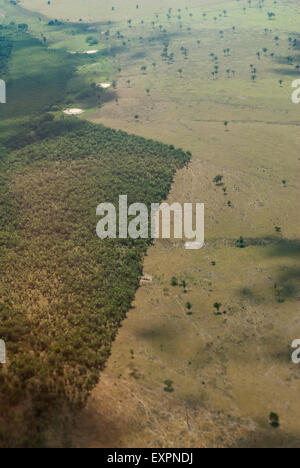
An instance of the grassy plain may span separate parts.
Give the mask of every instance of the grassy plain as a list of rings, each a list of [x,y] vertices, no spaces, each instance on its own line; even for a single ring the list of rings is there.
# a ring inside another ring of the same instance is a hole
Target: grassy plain
[[[122,1],[113,13],[111,1],[71,1],[52,2],[50,7],[38,0],[23,0],[21,5],[53,18],[112,23],[98,26],[110,30],[111,53],[108,57],[118,75],[117,84],[118,102],[112,101],[100,109],[91,110],[87,117],[93,121],[178,146],[193,152],[192,164],[177,173],[170,200],[181,202],[204,202],[206,206],[206,247],[198,252],[186,252],[175,242],[159,241],[148,252],[143,270],[154,276],[153,285],[138,290],[134,306],[120,331],[102,380],[93,395],[74,436],[74,444],[90,446],[185,446],[189,440],[191,445],[299,446],[300,437],[298,393],[299,389],[298,367],[291,363],[291,342],[300,336],[299,307],[299,169],[300,162],[299,107],[291,102],[291,81],[300,77],[296,67],[299,63],[299,4],[295,1],[267,1],[258,9],[259,2],[234,1],[176,0],[169,3],[173,10],[171,22],[166,16],[169,5],[155,0],[136,9],[136,1]],[[212,415],[221,412],[220,418],[208,435],[202,425],[204,408]],[[280,429],[269,427],[268,416],[272,410],[280,416]],[[187,291],[169,284],[173,276],[187,282]],[[173,380],[174,392],[170,397],[163,391],[166,378]],[[217,174],[223,174],[224,187],[217,187],[212,181]],[[162,60],[161,55],[166,44],[174,60]],[[240,423],[241,434],[229,424],[227,416]],[[215,315],[214,302],[221,302],[223,315]],[[247,248],[236,248],[236,242],[242,235]],[[114,394],[114,402],[106,407],[106,396]],[[126,46],[115,36],[118,30],[125,38]],[[192,315],[187,315],[186,301],[192,303]],[[216,61],[219,67],[217,77],[212,77]],[[275,12],[275,19],[269,21],[267,12]],[[253,67],[257,70],[255,82],[251,79]],[[168,406],[172,414],[171,421],[165,410]],[[184,59],[182,46],[189,51]],[[298,41],[294,48],[289,37]],[[178,19],[177,8],[183,9]],[[105,436],[101,430],[105,420]],[[228,132],[223,124],[229,121]],[[128,19],[133,19],[129,29]]]

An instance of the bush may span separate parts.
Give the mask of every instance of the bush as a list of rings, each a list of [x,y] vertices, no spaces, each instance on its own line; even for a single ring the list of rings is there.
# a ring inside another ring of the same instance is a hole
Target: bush
[[[174,276],[171,280],[171,286],[176,287],[174,286],[178,286],[179,283],[177,278],[175,277]]]
[[[279,418],[278,414],[277,414],[273,412],[271,413],[270,414],[269,418],[269,422],[271,426],[271,427],[276,428],[278,428],[280,425]]]

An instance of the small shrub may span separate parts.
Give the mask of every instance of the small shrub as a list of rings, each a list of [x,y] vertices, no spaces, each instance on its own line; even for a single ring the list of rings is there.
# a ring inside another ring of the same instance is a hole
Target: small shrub
[[[271,427],[275,428],[279,428],[280,424],[279,418],[278,414],[277,414],[273,412],[271,413],[270,414],[269,419],[269,423],[271,426]]]
[[[171,284],[173,287],[178,286],[179,282],[178,284],[178,279],[176,277],[172,277],[171,282]]]
[[[164,389],[164,391],[170,393],[174,392],[173,383],[173,381],[171,380],[167,380],[163,383],[167,386]]]

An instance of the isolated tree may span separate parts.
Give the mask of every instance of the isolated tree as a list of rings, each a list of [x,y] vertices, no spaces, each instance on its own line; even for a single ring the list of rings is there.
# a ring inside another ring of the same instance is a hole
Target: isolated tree
[[[270,426],[274,428],[278,428],[280,425],[280,421],[279,417],[277,413],[272,412],[269,416],[269,422]]]
[[[171,286],[174,286],[172,287],[178,286],[178,279],[176,277],[172,277],[171,282]]]
[[[237,242],[236,243],[237,247],[242,249],[246,247],[245,242],[243,237],[241,236]]]
[[[164,388],[164,391],[170,393],[174,392],[173,383],[173,381],[171,380],[166,380],[165,382],[164,380],[164,384],[167,386]]]
[[[216,176],[213,181],[216,185],[219,185],[222,181],[224,177],[222,176],[224,175],[220,175],[220,174]]]

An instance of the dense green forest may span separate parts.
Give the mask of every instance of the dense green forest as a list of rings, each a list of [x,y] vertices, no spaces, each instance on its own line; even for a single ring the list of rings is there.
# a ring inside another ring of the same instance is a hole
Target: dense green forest
[[[24,117],[24,104],[15,101],[15,96],[1,111],[2,124],[0,170],[0,336],[7,344],[8,360],[7,365],[0,367],[0,446],[38,446],[44,444],[45,431],[54,420],[58,421],[66,408],[81,408],[96,382],[110,352],[110,348],[121,321],[130,307],[142,273],[142,263],[148,244],[146,240],[100,240],[96,235],[96,206],[104,201],[117,203],[120,194],[128,194],[128,203],[139,202],[150,203],[159,202],[167,196],[175,171],[190,159],[190,155],[172,147],[93,124],[74,118],[66,118],[58,112],[50,112],[51,106],[59,104],[60,95],[51,87],[40,97],[47,82],[38,80],[40,86],[30,88],[30,76],[33,84],[37,78],[36,73],[25,73],[25,86],[31,89],[27,113]],[[36,57],[49,53],[46,47],[16,27],[1,29],[1,58],[8,62],[8,88],[14,88],[20,98],[22,91],[22,81],[14,73],[20,50],[25,40],[28,62],[25,70],[30,69],[30,59],[37,67]],[[59,54],[51,53],[56,66],[50,63],[53,77],[65,65]],[[67,72],[72,79],[72,66]]]

